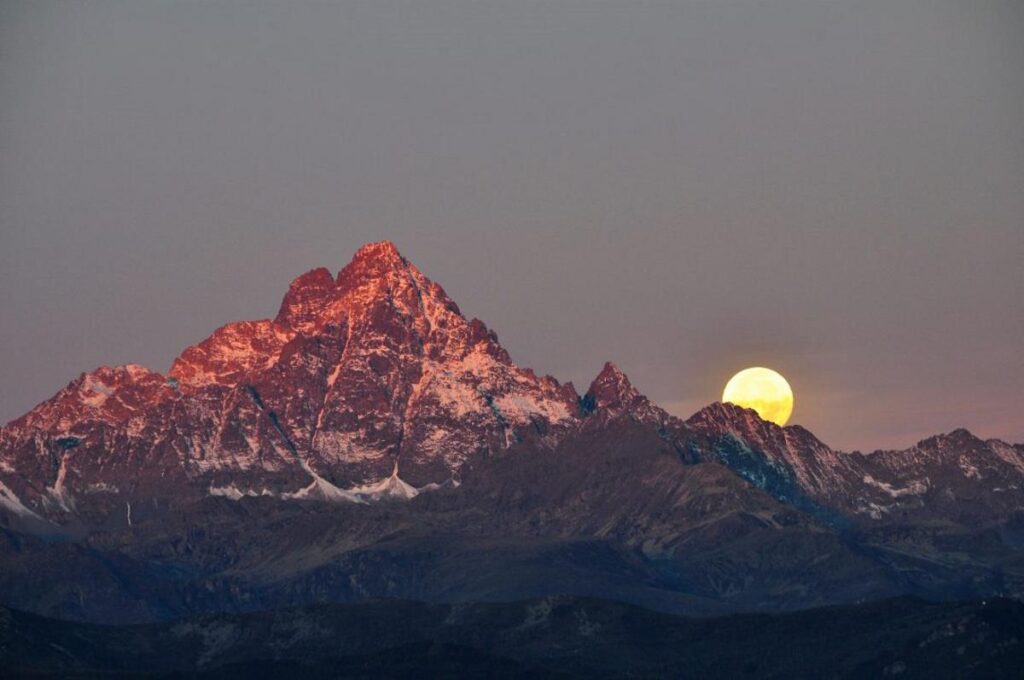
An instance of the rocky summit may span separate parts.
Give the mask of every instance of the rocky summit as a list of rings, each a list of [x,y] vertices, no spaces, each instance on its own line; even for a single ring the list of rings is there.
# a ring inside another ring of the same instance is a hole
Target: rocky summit
[[[365,245],[338,274],[319,268],[294,279],[273,319],[229,323],[182,352],[165,375],[140,366],[102,367],[80,376],[44,403],[0,429],[0,604],[53,616],[103,622],[153,621],[197,614],[390,597],[441,602],[503,600],[563,594],[611,598],[677,613],[780,610],[909,594],[942,597],[1024,596],[1024,446],[978,438],[963,429],[929,438],[906,450],[846,453],[834,450],[800,426],[778,427],[733,404],[714,403],[683,421],[646,399],[615,364],[607,363],[582,396],[572,386],[516,365],[484,322],[466,318],[445,292],[386,242]]]
[[[408,494],[432,485],[458,482],[459,469],[470,458],[528,440],[540,447],[552,445],[579,421],[578,396],[572,387],[515,366],[492,332],[478,319],[467,320],[440,286],[426,278],[388,242],[365,245],[335,278],[327,269],[312,270],[293,281],[274,320],[231,322],[180,354],[166,376],[135,366],[104,368],[80,376],[57,395],[2,430],[0,446],[9,506],[51,518],[74,510],[77,503],[99,493],[128,503],[211,494],[233,497],[270,494],[285,499],[354,500],[392,479],[403,482],[394,487]]]

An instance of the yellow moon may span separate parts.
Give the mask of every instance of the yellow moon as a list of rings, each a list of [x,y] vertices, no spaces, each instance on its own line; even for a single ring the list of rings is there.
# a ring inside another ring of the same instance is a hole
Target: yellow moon
[[[730,379],[724,389],[722,401],[731,403],[755,410],[761,418],[781,426],[787,422],[792,413],[793,405],[793,394],[789,384],[782,375],[770,369],[761,367],[753,367],[742,370]]]

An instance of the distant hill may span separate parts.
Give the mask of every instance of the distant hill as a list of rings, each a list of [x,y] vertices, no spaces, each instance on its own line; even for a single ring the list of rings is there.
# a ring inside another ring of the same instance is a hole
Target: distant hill
[[[112,627],[62,622],[10,610],[0,610],[0,665],[14,674],[75,676],[137,674],[160,676],[197,673],[200,677],[417,678],[441,677],[636,678],[911,678],[1014,677],[1024,666],[1024,605],[1006,600],[937,604],[909,598],[775,615],[740,615],[711,619],[683,618],[603,600],[552,597],[513,603],[441,605],[391,601],[316,606],[239,615],[213,615],[160,624]]]

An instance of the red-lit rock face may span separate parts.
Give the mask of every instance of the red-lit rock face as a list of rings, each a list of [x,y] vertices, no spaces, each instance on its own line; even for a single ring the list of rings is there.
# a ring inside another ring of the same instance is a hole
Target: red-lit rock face
[[[456,478],[463,463],[475,454],[503,449],[522,439],[549,446],[578,419],[577,395],[571,386],[517,367],[483,322],[465,319],[442,289],[405,261],[390,242],[365,245],[335,279],[326,269],[316,269],[294,280],[275,319],[230,323],[180,354],[166,377],[139,367],[103,368],[85,375],[0,433],[6,484],[24,505],[43,513],[82,493],[171,494],[195,491],[233,494],[298,493],[307,488],[311,496],[331,487],[346,489],[387,479],[398,466],[401,479],[417,487]]]
[[[466,319],[440,286],[425,277],[388,242],[365,245],[335,278],[327,269],[312,270],[292,282],[275,319],[229,323],[176,358],[167,376],[136,366],[101,368],[82,376],[30,412],[0,430],[0,509],[24,517],[105,516],[120,506],[138,518],[171,502],[215,495],[359,501],[389,495],[408,497],[424,487],[457,482],[466,462],[516,446],[551,452],[591,441],[648,433],[635,442],[638,449],[655,440],[668,443],[684,463],[720,462],[750,483],[808,511],[823,507],[847,516],[886,520],[925,510],[963,521],[1020,508],[1024,491],[1024,452],[1020,446],[977,439],[963,431],[923,441],[912,449],[868,454],[835,452],[799,426],[780,428],[732,404],[712,404],[684,422],[649,402],[616,366],[607,363],[581,400],[572,386],[516,366],[483,322]]]

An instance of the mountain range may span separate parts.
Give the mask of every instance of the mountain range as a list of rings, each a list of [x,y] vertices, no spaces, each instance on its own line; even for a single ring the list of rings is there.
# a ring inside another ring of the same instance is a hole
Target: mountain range
[[[391,598],[432,603],[478,603],[565,596],[621,601],[675,615],[775,612],[912,595],[938,600],[1024,596],[1024,447],[957,430],[926,439],[907,449],[847,453],[832,449],[801,426],[780,427],[730,403],[713,403],[682,421],[644,397],[617,366],[607,363],[585,392],[515,364],[483,321],[465,318],[447,294],[386,242],[364,245],[337,275],[317,268],[293,280],[274,319],[229,323],[181,353],[165,375],[133,364],[85,372],[48,400],[0,429],[0,604],[41,615],[94,623],[167,621],[190,616]]]

